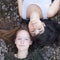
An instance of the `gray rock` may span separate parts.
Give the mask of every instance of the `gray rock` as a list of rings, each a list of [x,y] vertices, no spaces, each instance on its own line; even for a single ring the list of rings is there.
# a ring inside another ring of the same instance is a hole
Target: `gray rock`
[[[0,39],[0,60],[4,60],[4,56],[6,52],[7,54],[8,50],[4,41],[2,40],[4,39]]]
[[[44,60],[60,60],[60,46],[54,45],[50,46],[44,46],[40,51],[42,55],[44,58]]]

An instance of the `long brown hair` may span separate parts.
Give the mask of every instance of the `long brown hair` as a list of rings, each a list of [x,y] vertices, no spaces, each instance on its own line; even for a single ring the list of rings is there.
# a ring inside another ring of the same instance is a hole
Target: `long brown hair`
[[[20,27],[16,33],[15,36],[16,39],[16,36],[20,30],[26,30],[28,33],[29,31],[29,33],[31,40],[33,40],[28,28],[28,24],[24,23],[21,23]]]

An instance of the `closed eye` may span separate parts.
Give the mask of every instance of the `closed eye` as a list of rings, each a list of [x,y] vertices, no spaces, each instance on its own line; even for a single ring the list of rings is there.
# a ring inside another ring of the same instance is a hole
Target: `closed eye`
[[[42,30],[41,30],[39,31],[41,35],[44,31]]]
[[[37,30],[41,30],[41,28],[40,28]]]
[[[34,33],[34,31],[32,31],[30,32]]]
[[[30,39],[26,39],[24,40],[28,40]]]
[[[18,40],[22,40],[22,38],[18,38]]]

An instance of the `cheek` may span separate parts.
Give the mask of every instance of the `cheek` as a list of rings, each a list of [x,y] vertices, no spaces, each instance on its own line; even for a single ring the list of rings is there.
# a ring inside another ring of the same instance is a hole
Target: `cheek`
[[[15,44],[18,45],[20,44],[20,41],[15,41]]]
[[[28,28],[31,29],[33,28],[31,23],[30,22]]]
[[[25,42],[25,45],[30,45],[30,44],[29,40],[28,42]]]
[[[34,30],[34,29],[32,25],[28,25],[30,26],[28,27],[30,32]]]

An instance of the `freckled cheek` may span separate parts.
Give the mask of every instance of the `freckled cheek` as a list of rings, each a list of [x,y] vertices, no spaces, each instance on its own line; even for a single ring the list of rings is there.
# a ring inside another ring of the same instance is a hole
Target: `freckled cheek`
[[[31,25],[29,28],[29,31],[33,31],[34,29]]]
[[[29,47],[30,45],[30,43],[27,43],[24,45]]]
[[[25,44],[29,44],[30,42],[29,41],[25,41]]]
[[[33,27],[31,23],[29,23],[29,28],[32,29]]]
[[[21,41],[18,43],[22,44],[25,44],[25,41]]]
[[[22,43],[18,42],[17,41],[17,45],[20,45]]]

